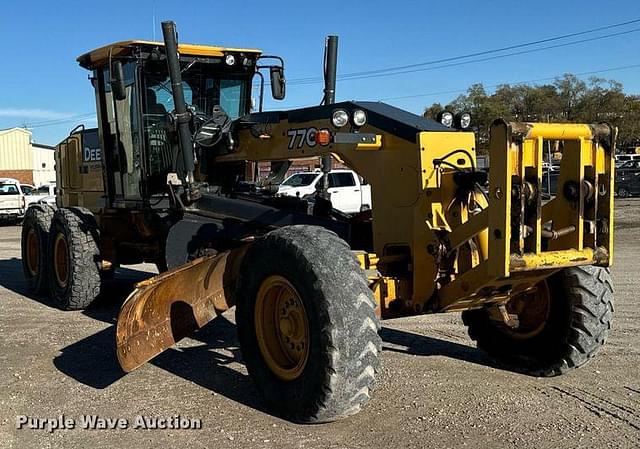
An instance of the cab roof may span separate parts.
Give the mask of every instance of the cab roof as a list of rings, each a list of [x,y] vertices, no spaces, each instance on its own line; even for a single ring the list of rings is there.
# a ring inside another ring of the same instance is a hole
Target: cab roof
[[[105,64],[108,60],[110,52],[113,57],[128,54],[132,48],[139,47],[147,47],[150,49],[158,47],[164,47],[164,43],[160,42],[143,40],[127,40],[106,45],[83,54],[76,59],[82,67],[88,69],[92,69]],[[178,44],[178,51],[182,54],[188,56],[222,57],[227,53],[250,53],[257,56],[262,53],[260,49],[234,48],[195,44]]]

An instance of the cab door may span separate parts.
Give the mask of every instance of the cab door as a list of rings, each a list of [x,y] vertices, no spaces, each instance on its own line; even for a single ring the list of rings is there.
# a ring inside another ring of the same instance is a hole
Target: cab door
[[[346,213],[355,213],[360,211],[361,201],[361,194],[359,185],[357,185],[353,172],[334,172],[329,174],[329,188],[328,190],[331,195],[331,200],[333,208]]]
[[[104,156],[110,158],[109,165],[111,169],[107,174],[113,186],[114,201],[119,202],[142,201],[142,147],[140,133],[140,112],[136,65],[132,62],[123,63],[123,68],[126,91],[126,97],[120,101],[113,96],[108,80],[110,79],[109,68],[104,68],[101,83],[104,92],[103,96],[105,117],[102,117],[103,123],[102,129],[104,146],[109,149]]]

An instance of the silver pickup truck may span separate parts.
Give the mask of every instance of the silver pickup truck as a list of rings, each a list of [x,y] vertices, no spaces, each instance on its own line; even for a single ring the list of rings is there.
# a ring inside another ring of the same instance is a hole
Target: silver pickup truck
[[[24,216],[26,203],[25,202],[25,195],[18,180],[10,178],[0,178],[0,222],[17,221]]]

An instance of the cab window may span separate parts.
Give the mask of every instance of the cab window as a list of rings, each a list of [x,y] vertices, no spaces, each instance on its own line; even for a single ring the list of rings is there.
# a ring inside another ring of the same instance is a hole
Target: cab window
[[[348,187],[357,185],[356,184],[352,173],[329,173],[329,187],[331,188]]]
[[[165,77],[163,81],[147,82],[147,87],[145,93],[145,116],[160,116],[164,117],[167,112],[171,112],[175,109],[174,102],[171,90],[171,83],[169,78]],[[190,105],[193,103],[193,91],[188,81],[183,80],[182,84],[186,103]]]
[[[152,194],[166,191],[166,174],[173,169],[179,170],[183,160],[178,156],[176,143],[170,140],[167,131],[167,115],[175,109],[170,83],[165,61],[145,61],[143,68],[144,78],[142,91],[143,97],[143,133],[148,152],[148,190]],[[186,59],[182,61],[182,84],[186,103],[195,113],[211,116],[216,107],[222,108],[231,119],[236,119],[247,111],[250,81],[246,75],[227,74],[222,80],[220,67],[215,63],[204,60],[190,61]]]
[[[307,186],[311,184],[315,180],[318,175],[317,173],[298,173],[300,174],[295,174],[290,177],[281,184],[285,186],[298,187]]]
[[[13,183],[0,183],[0,195],[15,195],[19,193],[17,185]]]
[[[241,114],[240,106],[244,104],[245,100],[242,96],[246,95],[244,92],[245,81],[234,79],[224,79],[220,81],[220,105],[222,108],[231,119],[237,119]]]
[[[123,100],[114,99],[109,82],[105,83],[105,96],[107,108],[107,117],[111,138],[115,142],[114,155],[114,165],[119,173],[116,177],[115,187],[117,195],[122,195],[126,198],[138,199],[141,195],[139,190],[141,175],[141,145],[139,140],[138,95],[135,81],[136,75],[136,67],[134,63],[128,62],[123,65],[126,96]],[[110,80],[109,67],[104,69],[104,80]]]

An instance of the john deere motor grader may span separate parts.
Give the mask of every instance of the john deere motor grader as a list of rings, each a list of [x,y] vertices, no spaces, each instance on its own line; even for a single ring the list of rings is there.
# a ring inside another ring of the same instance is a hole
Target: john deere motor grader
[[[164,22],[164,43],[126,40],[79,56],[79,65],[92,71],[98,118],[98,131],[76,129],[57,149],[58,186],[57,209],[30,208],[23,228],[24,273],[35,291],[49,291],[64,309],[86,308],[100,291],[100,279],[119,265],[147,261],[172,269],[139,284],[121,308],[116,331],[117,356],[124,370],[130,372],[234,304],[243,359],[257,387],[274,412],[299,422],[325,422],[358,412],[369,399],[380,357],[379,319],[460,310],[472,338],[504,366],[533,375],[553,376],[582,365],[593,357],[606,340],[613,312],[613,290],[608,269],[613,257],[613,159],[616,130],[604,125],[495,122],[491,127],[489,193],[479,187],[487,178],[475,167],[476,144],[466,116],[440,123],[378,102],[334,102],[337,38],[330,37],[326,46],[324,102],[320,106],[285,111],[251,112],[252,82],[258,83],[262,105],[263,68],[269,72],[273,97],[282,100],[285,89],[283,60],[263,55],[257,50],[178,44],[174,23]],[[271,160],[275,172],[285,173],[288,160],[312,156],[323,157],[323,181],[314,199],[279,198],[246,189],[247,162]],[[331,208],[327,156],[339,157],[372,185],[373,211],[347,217]],[[563,153],[557,196],[544,204],[541,197],[543,147],[549,141],[558,141]]]

